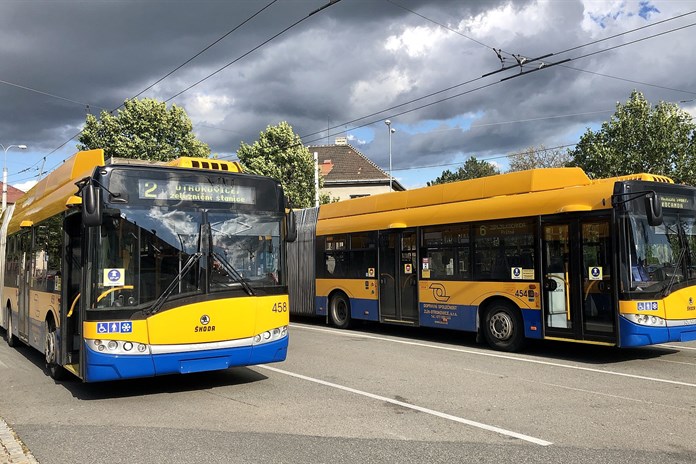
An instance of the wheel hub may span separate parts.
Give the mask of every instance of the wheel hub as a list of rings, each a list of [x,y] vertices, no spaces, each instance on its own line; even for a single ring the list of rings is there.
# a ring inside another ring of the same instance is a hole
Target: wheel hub
[[[490,320],[489,324],[491,333],[495,338],[501,340],[505,340],[509,339],[512,335],[513,326],[513,322],[511,318],[505,313],[500,312],[493,315]]]

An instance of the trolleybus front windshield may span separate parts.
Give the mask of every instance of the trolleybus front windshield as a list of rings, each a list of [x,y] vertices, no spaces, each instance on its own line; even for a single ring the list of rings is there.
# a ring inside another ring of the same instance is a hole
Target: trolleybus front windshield
[[[651,296],[664,296],[677,289],[696,282],[696,218],[693,210],[684,210],[664,209],[663,224],[656,226],[650,226],[644,214],[629,213],[625,220],[627,252],[622,258],[626,264],[623,279],[624,289],[635,298],[646,298]]]
[[[153,206],[148,208],[134,207],[122,207],[117,215],[108,215],[94,237],[94,273],[93,280],[96,284],[92,308],[146,307],[157,300],[172,282],[177,282],[170,297],[248,288],[276,287],[282,284],[280,226],[282,217],[278,214],[199,210],[184,210],[173,207]]]

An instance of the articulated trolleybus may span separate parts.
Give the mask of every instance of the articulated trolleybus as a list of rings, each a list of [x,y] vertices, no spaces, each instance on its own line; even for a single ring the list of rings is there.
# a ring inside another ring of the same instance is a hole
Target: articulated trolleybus
[[[68,372],[87,382],[224,369],[229,367],[284,361],[287,352],[289,312],[285,266],[285,241],[294,224],[286,219],[283,188],[273,179],[241,173],[239,164],[198,158],[181,158],[166,164],[133,163],[132,159],[105,163],[103,149],[78,153],[41,181],[5,212],[2,228],[3,283],[1,316],[10,346],[20,341],[44,352],[49,373],[56,378]]]
[[[696,189],[657,175],[641,174],[591,181],[580,168],[556,168],[526,171],[356,199],[298,212],[298,240],[290,248],[291,267],[308,271],[295,280],[291,275],[290,290],[293,314],[324,316],[337,327],[348,327],[352,321],[359,320],[477,332],[494,348],[510,351],[518,350],[528,338],[563,340],[584,343],[628,347],[696,339]]]

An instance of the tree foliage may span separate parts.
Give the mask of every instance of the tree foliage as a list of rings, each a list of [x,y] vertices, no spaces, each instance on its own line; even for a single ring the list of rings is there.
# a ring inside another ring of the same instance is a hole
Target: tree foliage
[[[183,108],[173,105],[168,110],[165,103],[151,98],[126,100],[115,116],[102,110],[99,120],[91,114],[87,116],[85,126],[79,138],[78,150],[103,148],[107,157],[116,157],[162,161],[172,160],[181,156],[200,157],[208,157],[210,153],[208,145],[197,139],[192,130],[192,123]]]
[[[294,133],[292,127],[286,122],[282,122],[275,126],[269,126],[259,134],[259,139],[251,145],[241,142],[237,154],[245,171],[275,178],[282,184],[285,193],[290,199],[295,208],[304,208],[314,206],[315,198],[314,173],[315,166],[313,158],[309,151],[303,144],[299,136]]]
[[[563,167],[568,165],[573,159],[568,152],[557,149],[549,149],[542,145],[538,147],[530,147],[520,152],[516,152],[508,155],[509,163],[510,167],[508,172],[513,172],[539,168],[544,168]]]
[[[601,129],[596,132],[588,129],[574,149],[570,152],[574,159],[572,164],[583,168],[590,177],[599,178],[645,172],[669,176],[677,182],[696,185],[696,127],[690,115],[673,103],[661,102],[652,107],[640,91],[633,91],[629,99],[625,104],[617,103],[616,110],[610,120],[602,124]]]
[[[483,160],[478,160],[473,156],[465,162],[464,165],[454,172],[446,170],[438,177],[432,181],[426,183],[428,186],[483,177],[500,174],[500,171],[492,164]]]

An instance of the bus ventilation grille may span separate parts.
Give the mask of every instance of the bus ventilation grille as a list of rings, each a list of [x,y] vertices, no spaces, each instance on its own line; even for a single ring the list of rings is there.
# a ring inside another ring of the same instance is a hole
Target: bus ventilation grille
[[[212,162],[191,160],[192,167],[197,168],[217,170],[228,171],[230,166],[226,163]]]

